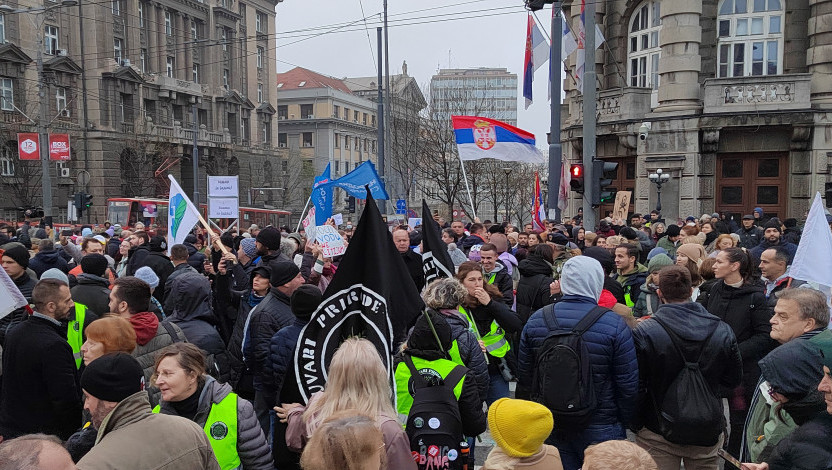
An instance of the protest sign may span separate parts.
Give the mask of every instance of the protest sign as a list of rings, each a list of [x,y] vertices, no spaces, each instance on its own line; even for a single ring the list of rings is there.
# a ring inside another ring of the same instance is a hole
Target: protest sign
[[[343,255],[346,250],[346,246],[343,238],[333,226],[329,225],[317,226],[315,232],[315,239],[321,246],[323,256],[327,258]]]

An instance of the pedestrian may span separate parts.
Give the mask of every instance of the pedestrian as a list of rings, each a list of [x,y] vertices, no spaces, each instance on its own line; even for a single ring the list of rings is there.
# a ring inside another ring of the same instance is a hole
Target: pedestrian
[[[483,470],[564,470],[557,448],[543,443],[551,434],[553,427],[552,413],[545,407],[539,404],[524,400],[502,398],[493,403],[488,411],[488,426],[496,444],[483,464]]]
[[[447,246],[447,251],[455,267],[468,260],[465,254],[459,247],[459,240],[453,228],[446,228],[442,230],[442,240]]]
[[[93,470],[111,468],[134,470],[153,468],[174,468],[184,470],[220,470],[205,431],[189,420],[152,413],[147,394],[144,389],[144,375],[141,367],[135,358],[125,353],[110,353],[99,358],[84,370],[80,382],[85,396],[84,408],[90,413],[93,426],[99,430],[95,445],[77,464],[78,470]]]
[[[287,422],[286,441],[289,448],[298,452],[308,446],[312,435],[327,419],[339,411],[352,409],[371,418],[383,435],[386,469],[393,470],[415,470],[416,465],[411,455],[410,445],[390,400],[392,393],[389,382],[389,376],[374,345],[367,340],[353,337],[345,340],[333,355],[328,371],[328,380],[323,391],[313,394],[306,407],[297,403],[285,404],[274,408],[279,419]]]
[[[554,302],[555,298],[551,285],[555,282],[552,276],[554,251],[552,247],[546,244],[540,244],[530,248],[525,259],[520,262],[518,268],[520,275],[520,279],[517,286],[516,301],[517,314],[523,324],[527,321],[531,314],[544,306]]]
[[[164,285],[164,296],[163,303],[164,311],[169,312],[173,312],[174,308],[174,300],[171,294],[175,282],[181,276],[201,276],[197,270],[188,263],[189,254],[187,248],[181,244],[176,244],[171,247],[170,256],[171,261],[174,267],[173,271],[168,276]]]
[[[74,306],[67,317],[61,321],[61,328],[65,333],[68,342],[72,350],[76,365],[80,369],[82,362],[81,348],[86,338],[86,333],[87,327],[99,317],[82,303],[73,301]],[[69,287],[69,278],[65,273],[55,268],[51,268],[41,275],[41,280],[46,279],[53,279],[58,280]]]
[[[410,237],[407,230],[400,228],[393,231],[392,235],[395,246],[400,255],[410,276],[420,293],[425,283],[424,273],[422,267],[422,260],[421,256],[415,253],[410,247]]]
[[[167,316],[161,303],[154,295],[157,292],[164,289],[158,289],[160,283],[160,279],[153,270],[153,269],[147,266],[143,266],[136,271],[135,277],[144,281],[148,284],[151,289],[150,309],[159,319],[161,321],[165,320]]]
[[[221,468],[272,469],[273,463],[270,450],[250,402],[237,396],[229,385],[219,383],[205,372],[206,355],[193,343],[175,343],[158,352],[155,363],[154,383],[161,391],[161,400],[152,412],[186,418],[193,421],[204,429]]]
[[[714,242],[713,247],[708,256],[710,258],[715,258],[721,250],[737,246],[737,242],[731,234],[720,234]]]
[[[805,281],[794,279],[788,275],[789,257],[788,251],[781,246],[774,246],[763,251],[760,256],[760,261],[758,266],[762,275],[761,279],[764,284],[766,297],[770,306],[774,307],[777,302],[778,294],[787,289],[800,287],[806,285]]]
[[[109,290],[110,281],[105,276],[108,269],[108,262],[104,255],[98,254],[88,254],[81,259],[81,265],[83,272],[76,276],[77,284],[71,288],[73,300],[86,306],[96,314],[101,316],[109,312],[108,308],[110,289]]]
[[[178,277],[172,286],[171,297],[173,301],[174,308],[169,314],[168,321],[180,328],[189,342],[194,344],[204,351],[206,355],[212,356],[217,369],[211,370],[213,374],[224,371],[228,365],[226,354],[226,346],[216,328],[217,320],[212,307],[210,282],[206,277],[199,275],[191,275]]]
[[[681,236],[681,230],[679,226],[674,224],[672,224],[667,227],[663,237],[658,238],[656,246],[665,249],[668,256],[675,259],[676,252],[679,244],[679,239]]]
[[[164,236],[156,235],[150,239],[148,245],[149,253],[145,259],[143,267],[147,267],[153,271],[158,278],[158,283],[162,288],[154,288],[153,297],[160,303],[164,300],[165,296],[164,286],[167,284],[167,280],[174,270],[174,266],[170,259],[166,254],[168,245]]]
[[[499,254],[497,247],[491,243],[485,243],[480,248],[480,262],[484,281],[498,288],[502,295],[499,300],[511,308],[514,303],[513,281],[511,272],[503,261],[497,258]],[[516,259],[513,259],[514,265],[516,265]],[[494,234],[504,237],[504,235],[500,234]]]
[[[28,250],[20,243],[5,245],[1,255],[2,261],[2,267],[6,273],[11,279],[15,286],[27,302],[31,303],[32,299],[32,292],[38,280],[28,274],[27,269],[29,265],[30,257]],[[0,319],[0,347],[5,346],[5,338],[7,333],[10,328],[26,318],[25,308],[19,308]]]
[[[260,257],[259,266],[267,266],[273,261],[293,262],[281,251],[281,247],[283,240],[280,231],[274,227],[268,226],[258,231],[255,239],[256,243],[256,255]]]
[[[227,284],[229,291],[218,290],[219,295],[231,295],[238,306],[235,322],[227,347],[230,371],[227,381],[240,396],[250,400],[254,399],[253,377],[243,361],[242,345],[245,328],[250,312],[255,308],[269,295],[271,270],[267,267],[253,267],[251,273],[245,280],[235,281],[233,285]],[[242,279],[242,273],[235,273],[234,277],[240,276]],[[244,286],[251,284],[250,289]],[[243,287],[239,291],[238,287]]]
[[[640,323],[633,332],[639,366],[639,425],[632,427],[637,433],[636,442],[651,454],[660,470],[679,470],[683,464],[686,469],[708,468],[716,469],[718,465],[717,449],[722,447],[725,425],[721,398],[729,396],[732,389],[740,384],[742,377],[742,361],[734,334],[730,327],[699,304],[690,300],[693,288],[689,270],[680,266],[666,266],[658,272],[658,295],[663,302],[650,318]],[[696,364],[699,377],[705,380],[705,388],[686,387],[692,382],[684,382],[682,374],[688,371],[686,364]],[[694,410],[680,406],[675,400],[683,399],[692,404],[706,405]]]
[[[29,261],[29,266],[39,278],[47,269],[56,268],[65,273],[69,273],[69,267],[66,260],[61,256],[61,252],[55,249],[54,241],[50,239],[44,239],[39,242],[37,254]]]
[[[658,470],[658,467],[648,452],[634,443],[623,440],[611,440],[593,445],[587,448],[585,453],[584,464],[581,470],[607,470],[611,469],[622,470]]]
[[[779,219],[773,218],[764,224],[763,240],[756,246],[749,251],[755,260],[755,266],[759,265],[761,256],[765,250],[775,247],[779,247],[786,251],[788,255],[788,265],[792,264],[798,246],[785,240],[782,235],[782,228]]]
[[[360,413],[355,410],[343,410],[337,412],[324,421],[321,425],[312,435],[307,448],[301,458],[301,464],[304,470],[374,470],[386,467],[386,454],[382,451],[385,447],[382,432],[377,428],[373,419],[369,416]]]
[[[117,278],[122,277],[127,275],[127,265],[129,253],[129,249],[132,247],[129,241],[125,239],[119,244],[118,248],[118,252],[120,257],[115,267],[115,274]]]
[[[760,226],[755,224],[755,218],[752,214],[747,214],[742,217],[741,224],[743,225],[734,233],[739,236],[739,240],[736,246],[743,248],[752,249],[758,245],[763,239],[763,231]]]
[[[640,293],[641,286],[645,283],[648,273],[648,268],[638,262],[639,250],[637,246],[632,244],[625,244],[615,248],[614,253],[617,272],[617,281],[622,287],[624,291],[625,305],[630,308],[634,307]]]
[[[648,264],[648,272],[649,274],[644,283],[640,288],[640,293],[637,301],[633,309],[633,315],[638,318],[648,317],[657,311],[661,304],[661,302],[657,293],[658,287],[659,271],[664,267],[673,265],[673,261],[665,255],[661,253],[652,257]]]
[[[144,231],[136,231],[127,239],[130,243],[131,247],[128,252],[128,260],[126,270],[126,275],[132,276],[138,268],[145,265],[145,258],[150,254],[149,245],[149,235]]]

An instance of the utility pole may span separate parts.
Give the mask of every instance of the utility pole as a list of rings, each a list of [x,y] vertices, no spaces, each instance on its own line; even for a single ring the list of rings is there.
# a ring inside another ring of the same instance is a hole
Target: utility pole
[[[192,123],[193,135],[192,162],[193,166],[193,190],[192,201],[199,211],[199,161],[198,138],[198,120],[197,97],[192,97],[192,113],[193,125]]]
[[[83,117],[82,130],[82,139],[84,143],[84,170],[88,170],[89,160],[88,133],[88,107],[85,58],[85,43],[84,17],[82,9],[82,0],[78,0],[78,7],[79,35],[80,58],[81,64],[82,102]]]
[[[377,66],[377,87],[378,91],[377,104],[377,137],[378,143],[377,148],[377,152],[379,167],[379,172],[383,181],[385,181],[384,175],[386,170],[385,159],[385,124],[384,113],[385,109],[383,97],[382,66],[382,28],[377,26],[377,53],[378,57]],[[379,200],[382,205],[381,213],[386,215],[385,208],[385,201]]]
[[[385,78],[385,97],[386,105],[384,108],[384,118],[385,123],[384,127],[386,140],[392,142],[392,134],[389,127],[392,123],[390,114],[391,104],[391,98],[389,64],[389,47],[388,24],[388,0],[383,0],[383,13],[384,19],[383,23],[384,33],[384,56]],[[381,200],[380,205],[381,213],[386,216],[386,201]],[[385,171],[382,167],[381,172],[381,178],[385,186],[385,191],[387,180]]]
[[[553,5],[553,9],[551,21],[550,74],[550,105],[551,109],[550,124],[549,154],[548,167],[549,171],[548,182],[548,196],[549,218],[553,218],[558,224],[561,220],[561,211],[558,205],[562,172],[561,120],[561,97],[560,84],[562,57],[562,22],[561,17],[562,1],[556,1]]]
[[[39,144],[39,151],[41,160],[42,174],[42,204],[44,215],[44,219],[50,223],[53,215],[52,196],[52,187],[49,161],[48,142],[48,134],[47,123],[49,122],[48,109],[48,102],[46,96],[46,82],[43,65],[43,52],[44,46],[43,31],[37,31],[38,37],[37,67],[38,73],[38,90],[40,113],[38,124]]]
[[[596,152],[596,97],[595,44],[596,2],[592,1],[586,3],[585,10],[585,24],[584,45],[585,61],[583,79],[583,158],[585,181],[593,182],[598,175],[594,175],[593,162]],[[583,225],[586,231],[594,231],[597,222],[595,209],[592,205],[593,196],[593,185],[589,183],[586,187],[583,197]]]

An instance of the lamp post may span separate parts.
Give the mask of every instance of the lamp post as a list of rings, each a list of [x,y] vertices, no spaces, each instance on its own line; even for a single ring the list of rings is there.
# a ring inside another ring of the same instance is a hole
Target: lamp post
[[[513,169],[509,167],[504,167],[503,170],[505,174],[506,178],[506,197],[504,202],[505,206],[505,221],[508,222],[509,220],[509,200],[510,198],[509,177]]]
[[[50,223],[53,215],[51,176],[49,166],[48,139],[48,132],[47,125],[50,120],[48,115],[47,88],[43,66],[44,32],[42,31],[43,21],[38,24],[29,17],[36,32],[38,40],[37,60],[39,111],[38,127],[39,141],[39,149],[42,171],[42,204],[44,219]],[[46,12],[57,8],[74,6],[78,4],[78,0],[62,0],[60,4],[42,8],[15,9],[7,5],[0,5],[0,13],[10,14],[25,13],[36,13],[40,15]]]
[[[663,172],[661,168],[658,168],[655,173],[651,173],[647,176],[650,182],[656,185],[657,193],[657,198],[656,211],[661,213],[661,191],[662,185],[668,182],[670,178],[669,174]]]

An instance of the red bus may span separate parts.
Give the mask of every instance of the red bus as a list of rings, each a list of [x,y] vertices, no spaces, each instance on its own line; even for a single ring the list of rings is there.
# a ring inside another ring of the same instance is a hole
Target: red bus
[[[160,227],[167,227],[168,199],[146,198],[128,198],[107,198],[107,220],[114,224],[119,224],[125,227],[141,222],[148,226],[154,224]],[[291,212],[282,210],[245,207],[240,206],[239,211],[239,218],[238,227],[244,229],[253,224],[263,227],[270,225],[278,227],[284,225],[291,226]],[[235,219],[210,219],[221,228],[226,228],[233,223]],[[200,204],[200,211],[204,218],[207,214],[207,204]]]

